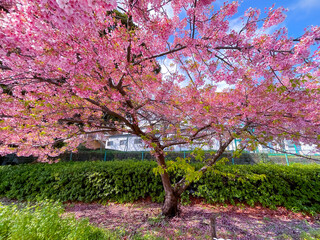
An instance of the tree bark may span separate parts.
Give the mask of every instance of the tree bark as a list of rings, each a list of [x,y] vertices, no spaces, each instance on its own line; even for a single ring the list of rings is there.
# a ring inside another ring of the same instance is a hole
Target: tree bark
[[[157,152],[157,161],[158,165],[162,167],[164,171],[164,172],[160,174],[165,193],[165,200],[162,209],[162,213],[165,217],[172,218],[175,216],[179,214],[179,209],[178,205],[180,196],[175,192],[170,180],[169,174],[167,173],[167,169],[164,155],[162,151]]]
[[[179,215],[180,211],[178,204],[179,202],[179,196],[175,196],[177,195],[172,191],[173,192],[166,192],[165,199],[165,201],[162,208],[162,213],[165,217],[170,218],[172,218],[178,215]]]

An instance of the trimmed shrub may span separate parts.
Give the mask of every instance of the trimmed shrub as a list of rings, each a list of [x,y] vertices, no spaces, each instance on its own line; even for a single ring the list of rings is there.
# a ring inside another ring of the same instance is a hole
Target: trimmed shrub
[[[112,201],[121,202],[132,201],[150,196],[153,201],[163,201],[164,195],[160,177],[154,175],[152,170],[157,166],[155,162],[147,161],[113,161],[111,162],[63,162],[55,164],[37,164],[0,167],[0,195],[21,200],[51,199],[65,201],[82,201],[86,202],[99,201]],[[201,197],[210,203],[217,202],[221,203],[226,202],[234,203],[241,202],[251,205],[258,204],[268,207],[284,206],[289,209],[300,211],[315,212],[320,212],[320,165],[301,165],[283,166],[268,164],[258,164],[256,165],[216,165],[198,181],[192,184],[184,195],[183,200],[187,202],[190,195]],[[170,173],[172,180],[178,180],[181,176],[181,172]],[[200,168],[202,164],[196,164],[196,168]]]
[[[150,196],[156,201],[161,201],[163,198],[162,187],[160,177],[155,177],[152,170],[157,164],[153,162],[146,162],[122,161],[118,162],[74,162],[51,164],[41,163],[29,165],[7,166],[0,167],[0,195],[21,200],[51,199],[65,201],[83,201],[85,202],[110,200],[119,202],[130,201]]]
[[[252,205],[259,203],[265,206],[270,207],[283,206],[292,210],[312,212],[320,212],[320,165],[308,165],[294,164],[290,166],[283,166],[267,164],[251,165],[217,166],[209,172],[195,184],[196,190],[195,195],[205,198],[209,203],[218,202],[243,202]]]

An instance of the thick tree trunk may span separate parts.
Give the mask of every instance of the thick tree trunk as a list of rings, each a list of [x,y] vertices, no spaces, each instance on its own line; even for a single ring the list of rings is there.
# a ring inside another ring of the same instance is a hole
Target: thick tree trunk
[[[165,200],[165,201],[162,208],[162,214],[167,217],[170,218],[171,218],[179,214],[180,211],[178,205],[179,201],[179,197],[173,192],[172,192],[167,193],[166,191]]]
[[[166,217],[171,218],[177,215],[179,212],[178,204],[180,195],[175,192],[170,180],[169,174],[167,173],[166,168],[165,158],[163,153],[164,152],[161,151],[157,152],[157,161],[158,165],[162,167],[164,170],[164,172],[160,174],[165,193],[165,199],[164,204],[162,208],[162,214]]]

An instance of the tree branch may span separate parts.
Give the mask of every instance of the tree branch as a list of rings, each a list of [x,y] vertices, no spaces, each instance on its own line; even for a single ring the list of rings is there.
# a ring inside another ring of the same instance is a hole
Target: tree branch
[[[300,38],[296,38],[292,40],[294,41],[296,41],[300,42],[301,41],[301,37]],[[316,41],[320,41],[320,38],[315,38]]]
[[[165,55],[173,53],[184,49],[188,47],[186,46],[180,46],[182,47],[175,48],[171,50],[167,51],[157,55],[152,55],[154,56],[144,58],[141,60],[132,64],[135,65],[133,66],[138,65],[143,62],[147,60],[154,59],[158,57],[165,56]]]
[[[216,153],[214,154],[212,159],[203,167],[196,172],[200,173],[201,172],[203,174],[216,162],[225,150],[234,139],[234,137],[230,136],[228,140],[223,144],[220,147]],[[175,184],[174,189],[175,192],[180,196],[188,187],[191,183],[186,181],[186,179],[184,176],[179,182]]]
[[[6,66],[1,64],[0,67],[1,70],[12,70],[12,69]]]

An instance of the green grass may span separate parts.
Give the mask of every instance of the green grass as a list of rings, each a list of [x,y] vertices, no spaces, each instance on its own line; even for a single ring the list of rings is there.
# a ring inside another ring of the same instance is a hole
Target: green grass
[[[300,237],[300,239],[305,240],[319,240],[320,238],[320,229],[314,229],[316,230],[312,230],[309,232],[303,232]]]
[[[61,203],[50,201],[45,201],[35,204],[26,204],[20,203],[16,205],[4,205],[0,203],[0,240],[106,240],[125,239],[126,236],[133,240],[163,240],[163,238],[150,234],[142,235],[139,231],[132,233],[124,229],[110,230],[105,229],[94,226],[89,223],[88,219],[77,220],[69,215],[63,214],[64,210]]]
[[[84,240],[121,239],[115,233],[90,225],[87,219],[77,220],[73,217],[61,217],[61,215],[64,211],[61,205],[58,203],[43,202],[35,205],[28,205],[23,207],[15,205],[0,205],[0,239],[3,240],[60,240],[64,239],[73,240]]]

